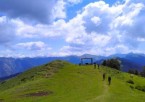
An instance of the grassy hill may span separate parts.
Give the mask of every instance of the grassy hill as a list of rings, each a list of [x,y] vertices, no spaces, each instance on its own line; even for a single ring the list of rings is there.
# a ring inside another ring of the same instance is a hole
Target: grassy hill
[[[68,63],[69,62],[59,61],[55,61],[48,64],[46,64],[42,66],[36,67],[21,74],[16,77],[0,83],[0,102],[144,102],[145,98],[145,94],[144,90],[142,86],[145,86],[145,79],[141,77],[136,76],[130,77],[130,74],[124,73],[107,67],[101,66],[100,69],[96,68],[95,70],[92,65],[86,66],[80,66]],[[112,82],[110,86],[108,84],[107,79],[107,77],[105,81],[102,80],[102,75],[103,73],[107,73],[105,74],[112,77]],[[133,80],[134,84],[127,83],[128,80]],[[142,90],[144,91],[139,91]]]

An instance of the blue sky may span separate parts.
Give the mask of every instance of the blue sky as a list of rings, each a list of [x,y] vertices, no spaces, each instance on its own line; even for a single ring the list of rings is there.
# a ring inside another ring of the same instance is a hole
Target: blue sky
[[[144,48],[145,40],[145,2],[142,0],[80,0],[21,0],[0,0],[0,57],[27,57],[50,56],[56,56],[77,55],[88,54],[101,55],[105,56],[118,53],[131,53],[129,52],[138,53],[145,53],[145,46]]]

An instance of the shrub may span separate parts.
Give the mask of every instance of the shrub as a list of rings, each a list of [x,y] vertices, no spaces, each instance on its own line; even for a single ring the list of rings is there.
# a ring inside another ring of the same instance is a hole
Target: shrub
[[[2,81],[1,84],[3,84],[7,81]]]
[[[131,79],[127,81],[127,83],[134,84],[133,79],[132,81]]]
[[[133,89],[134,89],[134,86],[130,85],[130,88]]]
[[[139,85],[135,87],[135,89],[145,92],[145,86],[139,86]]]
[[[132,74],[139,75],[139,74],[138,70],[133,69],[129,69],[128,73]]]
[[[20,80],[25,82],[26,80],[26,78],[23,78]]]
[[[142,72],[139,74],[143,77],[145,77],[145,67],[144,65]]]

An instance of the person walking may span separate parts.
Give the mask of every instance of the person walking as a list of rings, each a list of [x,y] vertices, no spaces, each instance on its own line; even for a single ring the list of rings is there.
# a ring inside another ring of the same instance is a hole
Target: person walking
[[[105,80],[106,74],[107,73],[103,73],[103,82]]]
[[[100,66],[98,63],[98,70]]]
[[[109,75],[108,80],[109,86],[111,83],[111,77]]]
[[[94,69],[96,69],[96,63],[94,63]]]

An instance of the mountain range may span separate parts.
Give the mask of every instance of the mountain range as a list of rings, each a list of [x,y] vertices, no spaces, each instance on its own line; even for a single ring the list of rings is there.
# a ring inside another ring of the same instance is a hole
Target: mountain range
[[[81,56],[77,56],[73,55],[72,56],[56,57],[43,57],[27,58],[9,58],[1,57],[0,60],[0,77],[1,79],[7,77],[12,76],[16,74],[21,73],[33,67],[42,65],[43,64],[50,62],[54,60],[64,60],[75,64],[79,64],[81,58],[86,58],[90,57],[94,59],[94,63],[95,62],[100,64],[103,60],[112,58],[116,58],[120,60],[121,64],[121,70],[126,72],[130,69],[135,69],[139,71],[139,72],[142,71],[143,67],[144,65],[145,67],[145,56],[144,54],[140,54],[130,53],[128,54],[115,54],[110,56],[104,57],[106,56],[99,56],[87,54],[85,54]]]

